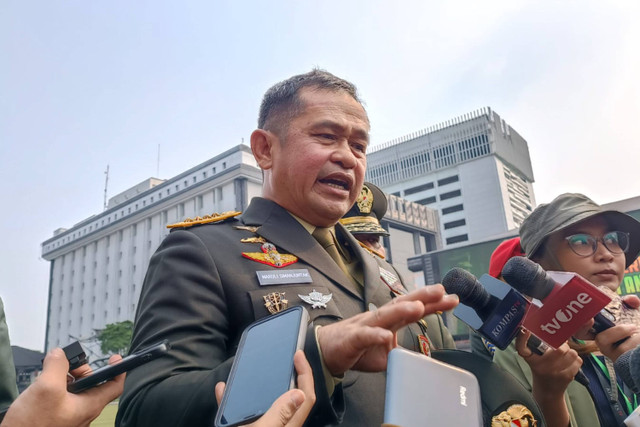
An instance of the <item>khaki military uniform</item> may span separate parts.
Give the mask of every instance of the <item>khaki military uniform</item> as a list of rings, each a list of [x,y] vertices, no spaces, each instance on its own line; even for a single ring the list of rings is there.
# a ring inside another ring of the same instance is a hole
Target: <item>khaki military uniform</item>
[[[242,330],[250,323],[270,314],[265,305],[265,295],[276,293],[288,301],[289,306],[302,305],[307,308],[315,325],[324,325],[364,312],[372,305],[381,306],[391,300],[391,290],[381,279],[381,266],[396,275],[392,266],[361,249],[354,238],[340,225],[336,225],[336,234],[361,262],[364,286],[357,288],[304,227],[285,210],[274,202],[256,197],[242,216],[221,223],[195,226],[172,231],[152,257],[140,298],[131,348],[131,352],[162,339],[170,339],[172,348],[168,356],[157,359],[128,373],[116,424],[130,426],[211,426],[217,407],[213,392],[216,382],[226,381]],[[385,373],[348,372],[330,397],[326,389],[315,336],[311,327],[306,338],[305,353],[314,371],[317,402],[307,425],[331,425],[343,418],[343,426],[373,426],[382,424],[385,383]],[[281,268],[259,262],[242,253],[261,253],[260,244],[240,241],[260,237],[275,245],[282,260],[291,260],[291,254],[297,261]],[[288,270],[302,270],[309,274],[312,283],[260,284],[256,273],[263,271],[280,272]],[[427,318],[429,340],[433,348],[452,348],[454,344],[440,317],[433,314]],[[399,345],[419,351],[418,325],[398,331]],[[313,290],[332,297],[323,308],[312,308],[299,295],[308,296]]]

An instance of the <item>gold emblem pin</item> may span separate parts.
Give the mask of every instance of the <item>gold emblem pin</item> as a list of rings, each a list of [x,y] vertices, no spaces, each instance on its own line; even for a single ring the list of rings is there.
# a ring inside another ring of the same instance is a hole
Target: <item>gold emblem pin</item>
[[[370,213],[372,208],[373,202],[373,194],[371,190],[365,185],[363,185],[362,189],[356,201],[358,208],[360,212],[366,214]]]
[[[537,427],[537,422],[532,413],[528,408],[521,404],[513,404],[504,411],[492,418],[491,427],[509,427],[515,425],[522,427]]]
[[[297,257],[291,254],[282,254],[277,251],[276,247],[272,243],[266,242],[261,245],[262,253],[256,252],[242,252],[242,256],[248,259],[278,268],[281,268],[299,261]]]
[[[259,236],[255,236],[255,237],[242,238],[241,241],[243,243],[257,243],[262,244],[267,242],[264,238]]]
[[[279,293],[281,292],[273,292],[263,296],[265,303],[264,305],[271,314],[275,314],[279,312],[288,308],[288,300],[285,299],[285,292]]]

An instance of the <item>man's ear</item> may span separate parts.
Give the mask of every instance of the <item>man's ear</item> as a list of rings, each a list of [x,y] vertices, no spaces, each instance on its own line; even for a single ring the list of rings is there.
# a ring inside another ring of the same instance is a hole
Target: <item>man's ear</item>
[[[259,166],[263,170],[269,170],[272,166],[273,153],[274,145],[279,143],[276,141],[277,137],[273,133],[262,129],[255,129],[251,135],[250,141],[252,152]]]

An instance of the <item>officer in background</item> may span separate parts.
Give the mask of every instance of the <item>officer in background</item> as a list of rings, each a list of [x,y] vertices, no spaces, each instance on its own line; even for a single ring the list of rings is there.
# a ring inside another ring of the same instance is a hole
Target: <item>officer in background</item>
[[[380,188],[369,182],[365,182],[356,202],[339,222],[357,239],[361,247],[370,253],[379,265],[382,272],[387,271],[398,277],[402,276],[393,266],[386,261],[386,250],[379,240],[383,236],[389,236],[389,232],[381,226],[380,221],[386,213],[388,206],[387,196]],[[421,342],[421,352],[428,355],[432,347],[438,349],[455,349],[455,343],[450,333],[444,324],[442,317],[438,314],[430,314],[417,323],[421,331],[419,335]],[[403,286],[392,291],[401,294],[407,292]]]
[[[379,240],[383,236],[389,236],[389,232],[380,225],[380,221],[384,216],[387,210],[388,204],[387,197],[380,188],[369,182],[365,182],[362,189],[361,193],[352,208],[340,219],[340,223],[350,232],[354,235],[362,247],[371,253],[383,259],[386,259],[386,250]]]

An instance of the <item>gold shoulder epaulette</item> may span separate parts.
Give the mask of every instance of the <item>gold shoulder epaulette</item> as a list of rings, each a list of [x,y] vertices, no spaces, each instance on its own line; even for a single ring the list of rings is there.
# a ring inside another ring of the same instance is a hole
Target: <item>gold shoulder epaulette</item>
[[[210,215],[205,215],[202,217],[191,218],[187,218],[183,221],[165,226],[168,228],[179,228],[190,227],[196,225],[206,224],[211,223],[221,222],[227,219],[232,218],[241,214],[241,212],[233,211],[229,211],[218,214],[219,213],[214,213]]]

